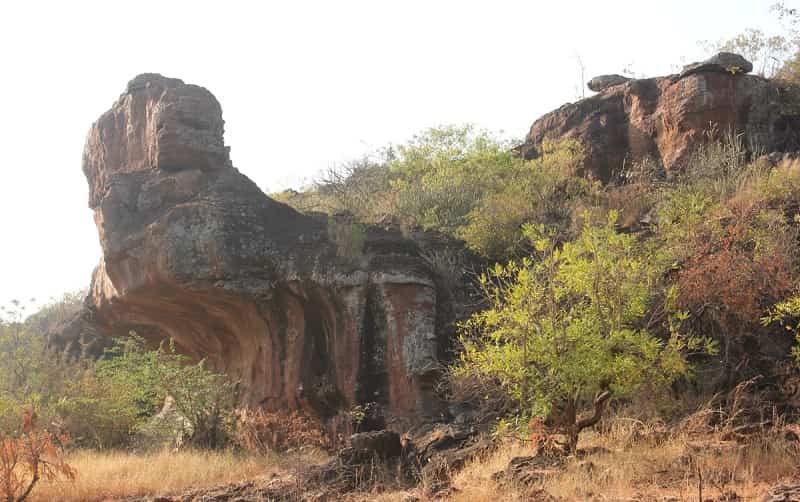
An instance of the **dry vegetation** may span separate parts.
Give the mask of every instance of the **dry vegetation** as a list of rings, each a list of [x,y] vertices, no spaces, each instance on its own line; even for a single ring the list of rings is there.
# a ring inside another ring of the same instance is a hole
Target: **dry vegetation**
[[[533,482],[525,486],[500,479],[495,474],[504,472],[513,458],[537,455],[536,441],[527,441],[509,434],[493,451],[468,463],[462,470],[452,473],[452,491],[443,500],[456,502],[541,501],[626,501],[630,502],[669,501],[759,501],[776,484],[796,482],[800,456],[800,426],[777,413],[765,396],[755,390],[757,379],[742,383],[729,393],[708,398],[684,398],[671,402],[632,402],[615,410],[591,431],[581,436],[577,454],[567,458],[559,465],[543,466],[534,470]],[[405,491],[352,494],[347,500],[397,502],[409,500],[409,496],[428,501],[424,479],[420,487]],[[670,410],[694,409],[693,414],[670,414]]]
[[[184,450],[176,452],[166,450],[152,453],[118,452],[79,451],[69,454],[66,460],[78,473],[74,481],[42,481],[30,500],[38,502],[85,502],[127,497],[164,495],[178,493],[183,491],[261,478],[268,478],[286,475],[305,466],[319,463],[325,460],[326,455],[318,450],[308,449],[302,452],[258,455],[242,455],[227,451]]]
[[[454,485],[457,491],[450,500],[463,501],[529,500],[530,492],[538,488],[551,495],[566,500],[659,500],[663,498],[674,497],[680,500],[697,500],[701,488],[699,472],[703,479],[702,487],[703,499],[719,500],[724,495],[735,493],[744,500],[758,500],[774,483],[790,479],[797,469],[797,456],[793,448],[783,442],[764,438],[745,446],[727,442],[693,442],[684,437],[676,437],[657,445],[646,441],[637,441],[625,447],[619,447],[619,439],[611,435],[592,434],[582,439],[580,449],[596,452],[571,460],[564,470],[543,476],[540,483],[527,489],[500,485],[491,479],[491,474],[504,468],[513,457],[530,454],[530,449],[518,442],[502,448],[488,458],[476,461],[456,476]]]
[[[703,500],[721,501],[734,492],[742,500],[759,500],[769,488],[779,482],[791,480],[798,468],[798,445],[779,434],[767,433],[755,436],[745,443],[721,440],[721,432],[699,435],[689,431],[667,432],[664,425],[620,415],[607,420],[602,430],[586,433],[581,439],[578,455],[568,460],[564,468],[545,473],[540,480],[529,488],[496,482],[491,475],[505,469],[512,457],[532,455],[531,443],[509,440],[489,455],[475,460],[453,475],[453,492],[442,500],[460,502],[529,501],[548,494],[559,500],[630,500],[643,501],[668,499],[698,500],[701,475]],[[81,451],[69,455],[67,460],[80,473],[75,480],[42,482],[31,501],[91,501],[141,496],[156,496],[238,482],[287,476],[304,466],[321,463],[326,457],[316,450],[301,454],[242,456],[231,453],[186,450],[179,452],[166,451],[147,454]],[[413,489],[393,491],[389,482],[370,491],[345,494],[340,500],[354,501],[400,502],[415,497],[426,501],[424,485]]]
[[[682,401],[680,408],[698,410],[667,425],[647,404],[624,407],[606,419],[594,430],[581,437],[578,454],[570,458],[562,468],[542,471],[539,481],[527,487],[498,484],[491,475],[504,469],[513,457],[533,455],[530,442],[510,441],[486,458],[478,459],[454,477],[454,501],[495,501],[500,493],[502,500],[530,500],[533,494],[552,496],[560,500],[623,500],[650,501],[675,499],[680,500],[760,500],[772,485],[795,480],[800,458],[797,426],[787,423],[755,389],[756,379],[742,383],[726,396],[717,395],[708,400]]]
[[[493,474],[504,470],[514,457],[533,455],[529,442],[509,441],[487,456],[475,460],[453,476],[453,492],[443,500],[457,502],[481,502],[545,500],[582,501],[697,501],[760,500],[772,486],[795,479],[799,458],[797,443],[787,440],[780,435],[766,434],[755,437],[746,443],[719,440],[714,434],[701,438],[688,434],[677,434],[658,441],[661,428],[646,425],[638,420],[619,417],[612,419],[612,431],[588,433],[581,438],[578,455],[569,459],[564,467],[559,469],[544,469],[540,480],[528,487],[499,482],[493,479]],[[424,486],[411,491],[354,496],[353,500],[405,501],[410,494],[425,501]]]

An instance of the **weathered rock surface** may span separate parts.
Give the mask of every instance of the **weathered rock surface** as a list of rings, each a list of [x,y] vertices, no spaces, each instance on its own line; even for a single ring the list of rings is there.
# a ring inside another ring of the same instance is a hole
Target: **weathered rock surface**
[[[204,88],[154,74],[134,78],[115,104],[91,126],[82,164],[90,188],[89,205],[93,210],[104,257],[94,273],[86,309],[62,335],[62,343],[76,343],[87,328],[109,335],[134,331],[151,340],[173,337],[181,350],[192,356],[208,358],[214,367],[241,380],[244,402],[270,409],[303,409],[327,419],[357,403],[374,402],[384,407],[386,416],[412,419],[438,411],[432,388],[440,356],[452,333],[453,310],[447,294],[421,253],[421,246],[445,246],[434,238],[405,239],[398,230],[369,228],[356,256],[344,257],[329,235],[329,225],[350,223],[305,215],[269,198],[249,179],[232,166],[224,141],[221,108],[214,96]]]
[[[734,74],[745,73],[750,73],[753,68],[752,63],[740,55],[727,52],[721,52],[704,61],[692,63],[684,67],[681,73],[681,77],[694,73],[705,71],[709,71],[726,72]]]
[[[600,92],[614,86],[625,83],[631,80],[630,78],[616,74],[610,74],[608,75],[602,75],[594,77],[587,83],[587,87],[592,91],[596,92]]]
[[[356,457],[369,458],[376,457],[382,459],[387,459],[399,457],[402,452],[402,447],[400,435],[396,431],[380,430],[353,434],[349,439],[350,449],[349,456]]]
[[[536,158],[545,140],[559,141],[569,139],[579,139],[586,147],[586,156],[583,169],[587,175],[605,181],[621,170],[623,165],[649,156],[660,161],[668,173],[683,167],[696,147],[709,139],[709,131],[716,130],[720,135],[731,129],[741,135],[746,146],[752,151],[795,151],[799,146],[800,117],[782,103],[785,92],[776,83],[760,77],[725,70],[730,66],[749,68],[739,56],[721,54],[680,75],[633,80],[606,88],[597,94],[574,103],[567,104],[535,121],[519,151],[526,158]]]

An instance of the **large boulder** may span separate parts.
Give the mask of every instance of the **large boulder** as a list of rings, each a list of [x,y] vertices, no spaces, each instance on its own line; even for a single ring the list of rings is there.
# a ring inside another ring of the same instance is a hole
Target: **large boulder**
[[[441,353],[452,334],[453,308],[422,252],[420,241],[431,246],[450,245],[441,239],[408,240],[396,229],[355,227],[349,220],[304,215],[267,197],[253,182],[232,166],[224,141],[221,105],[207,89],[153,73],[134,78],[115,104],[94,123],[88,135],[82,166],[89,184],[89,204],[93,211],[104,256],[93,274],[86,310],[62,333],[70,342],[88,329],[107,335],[125,335],[131,330],[155,342],[170,336],[182,352],[203,359],[242,382],[242,402],[270,409],[303,409],[325,419],[362,402],[379,403],[388,417],[412,420],[439,412],[433,386]],[[343,245],[332,237],[331,225],[337,225],[336,239],[349,238],[349,255],[341,253]]]
[[[753,67],[739,56],[721,54],[679,75],[633,80],[602,88],[601,93],[576,102],[567,104],[543,116],[534,122],[519,151],[527,159],[538,157],[543,141],[579,140],[585,145],[586,153],[583,169],[586,175],[607,182],[627,164],[649,156],[661,162],[668,173],[684,166],[694,150],[712,136],[709,132],[716,131],[719,136],[730,130],[741,135],[746,147],[752,151],[797,151],[800,116],[783,102],[785,94],[777,83],[757,76],[744,74]]]
[[[684,67],[681,73],[681,78],[693,73],[706,72],[710,71],[714,72],[726,72],[734,74],[750,73],[753,69],[752,63],[740,55],[728,52],[721,52],[703,61],[692,63]]]
[[[592,91],[597,92],[601,92],[614,86],[623,84],[631,80],[630,78],[616,74],[610,74],[608,75],[602,75],[594,77],[587,83],[587,87]]]

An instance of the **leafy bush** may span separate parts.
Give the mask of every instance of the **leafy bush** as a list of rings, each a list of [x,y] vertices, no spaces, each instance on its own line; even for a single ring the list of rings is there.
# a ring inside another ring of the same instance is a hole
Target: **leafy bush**
[[[177,433],[187,438],[189,443],[205,447],[220,447],[225,442],[233,424],[233,410],[236,403],[236,386],[230,379],[207,368],[204,360],[194,362],[177,352],[173,343],[163,343],[157,350],[148,350],[143,339],[133,334],[129,338],[118,339],[113,347],[107,351],[106,356],[95,364],[73,399],[68,401],[71,407],[68,417],[83,414],[75,423],[106,424],[114,428],[108,431],[110,444],[118,444],[125,441],[116,434],[127,434],[130,438],[148,425],[167,397],[171,398],[183,426]]]
[[[406,144],[388,147],[375,154],[330,170],[308,192],[285,192],[274,196],[302,211],[321,211],[331,214],[346,212],[362,223],[398,222],[405,228],[420,228],[439,231],[464,240],[470,248],[492,259],[504,259],[524,251],[526,241],[522,234],[522,224],[541,221],[562,231],[569,227],[573,208],[578,200],[591,191],[594,185],[576,173],[585,152],[576,141],[543,144],[542,156],[532,161],[523,160],[513,151],[513,142],[467,125],[433,128],[416,135]]]
[[[153,370],[163,396],[173,397],[178,413],[186,419],[190,441],[193,445],[215,448],[222,447],[228,440],[234,425],[234,408],[237,402],[237,384],[224,375],[208,369],[205,359],[195,363],[177,351],[171,342],[168,346],[163,345],[157,352],[157,358]]]
[[[396,155],[388,164],[392,177],[391,184],[397,195],[396,214],[408,224],[435,229],[452,234],[467,222],[468,215],[480,200],[483,194],[519,162],[510,145],[484,131],[476,131],[470,126],[457,127],[452,126],[436,129],[430,129],[414,137],[409,143],[396,147]]]
[[[560,144],[544,143],[542,150],[542,156],[532,161],[518,161],[497,180],[497,184],[491,187],[468,216],[468,222],[457,233],[471,248],[488,257],[500,260],[518,255],[527,250],[527,240],[522,231],[525,224],[530,223],[544,224],[558,234],[559,239],[566,237],[573,220],[573,210],[578,201],[590,194],[595,187],[591,182],[574,174],[584,153],[581,147],[577,142],[568,141]]]
[[[137,433],[158,412],[167,395],[174,397],[178,408],[188,424],[186,433],[196,445],[219,446],[232,422],[232,412],[236,397],[235,385],[223,376],[207,369],[204,362],[194,363],[178,353],[173,345],[166,344],[154,350],[148,349],[143,340],[135,335],[117,340],[101,359],[75,361],[47,348],[44,335],[20,319],[19,309],[9,308],[8,320],[0,322],[0,431],[10,432],[15,429],[20,410],[34,406],[41,419],[70,432],[78,446],[105,448],[129,445]]]
[[[25,309],[23,303],[14,301],[10,306],[4,308],[5,319],[0,319],[0,431],[9,432],[15,430],[21,412],[28,407],[35,407],[40,416],[45,420],[49,420],[55,416],[55,405],[62,395],[66,384],[73,376],[81,372],[77,365],[48,350],[44,333],[37,331],[22,319]]]
[[[586,224],[577,239],[559,248],[541,226],[528,226],[526,232],[539,254],[504,266],[497,265],[481,278],[490,307],[469,319],[461,335],[464,349],[458,369],[463,375],[477,374],[490,379],[497,379],[511,396],[534,415],[550,417],[551,422],[565,429],[574,448],[580,430],[598,421],[603,406],[610,395],[625,396],[644,387],[662,388],[678,377],[690,375],[691,369],[684,357],[684,349],[699,347],[701,339],[682,337],[674,330],[666,343],[650,334],[642,322],[657,288],[658,262],[644,252],[633,237],[615,232],[617,213],[611,212],[603,225]],[[579,420],[577,414],[579,406],[592,398],[596,408],[591,420]]]

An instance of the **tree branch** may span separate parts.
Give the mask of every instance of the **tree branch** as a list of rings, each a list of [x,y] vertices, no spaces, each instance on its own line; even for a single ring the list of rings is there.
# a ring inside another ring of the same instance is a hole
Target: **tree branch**
[[[39,479],[39,475],[38,470],[33,475],[29,484],[24,492],[17,498],[16,497],[16,502],[21,502],[27,499],[35,485],[36,485]]]
[[[594,411],[593,415],[576,421],[576,430],[579,432],[585,428],[595,425],[601,418],[606,404],[612,395],[611,391],[606,390],[595,397],[594,402]]]

